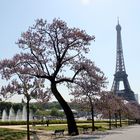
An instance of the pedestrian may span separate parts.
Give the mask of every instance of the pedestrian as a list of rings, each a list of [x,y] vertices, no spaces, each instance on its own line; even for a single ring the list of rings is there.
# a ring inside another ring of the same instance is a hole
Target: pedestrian
[[[49,120],[46,120],[47,128],[49,125]]]

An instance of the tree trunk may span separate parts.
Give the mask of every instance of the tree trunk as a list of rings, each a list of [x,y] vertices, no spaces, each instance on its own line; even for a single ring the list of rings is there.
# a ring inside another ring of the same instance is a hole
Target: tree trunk
[[[27,108],[26,106],[27,110],[27,140],[30,140],[30,136],[29,123],[29,103],[30,99],[27,95]]]
[[[109,130],[111,130],[111,113],[109,109]]]
[[[129,117],[127,117],[128,122],[128,126],[129,124],[130,126]]]
[[[76,123],[74,117],[73,113],[70,108],[68,104],[67,103],[60,94],[58,90],[57,91],[56,83],[55,82],[51,82],[51,88],[52,92],[60,104],[64,111],[67,119],[68,129],[68,130],[69,135],[78,135],[79,134],[78,131]]]
[[[95,127],[94,114],[94,108],[92,104],[91,106],[91,110],[92,122],[92,131],[95,131]]]
[[[115,115],[115,126],[117,129],[117,113],[113,114]]]
[[[120,123],[120,127],[122,127],[121,115],[121,111],[119,109],[119,115]]]

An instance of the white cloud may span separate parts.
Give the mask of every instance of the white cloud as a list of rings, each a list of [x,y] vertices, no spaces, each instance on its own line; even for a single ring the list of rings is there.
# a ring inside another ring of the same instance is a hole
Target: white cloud
[[[84,5],[89,5],[90,4],[92,0],[80,0],[83,6]]]

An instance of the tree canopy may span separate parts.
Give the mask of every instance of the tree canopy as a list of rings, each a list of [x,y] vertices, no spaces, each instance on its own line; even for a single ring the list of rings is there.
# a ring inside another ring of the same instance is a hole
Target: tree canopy
[[[57,89],[57,84],[65,82],[73,82],[80,72],[86,69],[90,69],[87,64],[87,59],[84,55],[89,52],[89,46],[91,41],[96,37],[88,35],[85,31],[78,28],[71,28],[67,26],[66,22],[59,19],[54,19],[51,24],[46,21],[42,19],[38,19],[33,26],[29,28],[26,32],[23,33],[17,42],[17,44],[22,51],[18,54],[15,54],[12,59],[5,59],[0,62],[0,72],[3,78],[8,79],[16,73],[30,77],[34,77],[44,79],[50,82],[49,88],[50,86],[51,91],[56,98],[59,102],[63,109],[66,115],[68,123],[68,128],[69,134],[78,134],[78,132],[72,111]]]

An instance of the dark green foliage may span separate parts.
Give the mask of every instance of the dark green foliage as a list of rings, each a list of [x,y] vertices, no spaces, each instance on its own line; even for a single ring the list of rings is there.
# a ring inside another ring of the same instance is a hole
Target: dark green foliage
[[[38,110],[37,110],[34,115],[39,116],[48,116],[50,113],[50,111]]]
[[[55,107],[51,109],[50,114],[51,116],[60,117],[64,117],[64,112],[60,111],[56,108]]]
[[[23,106],[21,103],[12,103],[12,106],[15,112],[19,111],[18,110],[18,109],[22,110]]]
[[[9,111],[12,106],[13,108],[15,112],[15,114],[18,110],[18,109],[22,110],[24,105],[27,105],[24,103],[25,104],[21,103],[17,103],[7,102],[2,101],[1,103],[0,101],[0,116],[2,116],[2,113],[4,109],[7,111],[7,115]],[[30,105],[30,109],[34,112],[38,111],[37,110],[37,109],[41,110],[42,109],[43,110],[41,106],[42,105],[40,105],[37,103],[31,103]]]
[[[0,120],[0,125],[26,125],[26,121],[7,121],[1,122]]]
[[[12,105],[12,103],[10,102],[0,102],[0,114],[1,112],[0,117],[2,115],[2,111],[5,109],[7,112],[8,113]]]
[[[30,103],[30,108],[34,113],[38,110],[41,111],[45,111],[46,109],[51,110],[54,108],[56,108],[58,110],[62,109],[59,103],[55,101],[53,102],[44,103],[40,103],[34,102],[36,103]],[[5,109],[7,112],[7,114],[12,106],[13,108],[16,113],[18,109],[21,109],[21,111],[25,103],[16,103],[6,102],[2,101],[1,103],[0,101],[0,116],[2,116],[2,111]]]
[[[62,108],[59,103],[60,102],[54,101],[52,102],[48,102],[45,106],[46,109],[51,109],[55,108],[58,109],[62,109]]]
[[[76,109],[74,110],[80,111],[84,109],[85,108],[81,108],[81,104],[79,104],[75,102],[70,102],[69,105],[71,108],[72,109]]]
[[[34,113],[35,112],[38,110],[43,110],[41,111],[46,110],[44,106],[44,103],[40,103],[36,102],[34,103],[30,103],[30,109],[32,109]]]
[[[11,122],[7,121],[3,122],[0,121],[0,125],[26,125],[27,123],[26,121],[9,121]],[[65,124],[68,122],[65,120],[49,120],[49,124]],[[33,122],[36,124],[44,124],[45,122],[46,121],[42,122],[42,120],[36,120],[34,121],[30,121],[29,123],[32,124],[33,124]]]

